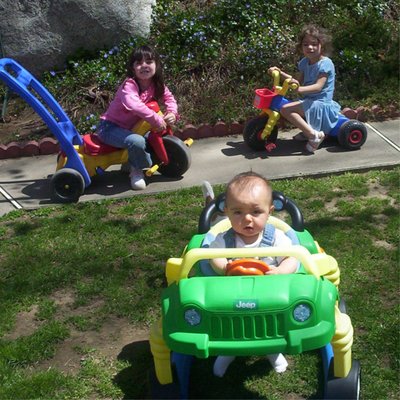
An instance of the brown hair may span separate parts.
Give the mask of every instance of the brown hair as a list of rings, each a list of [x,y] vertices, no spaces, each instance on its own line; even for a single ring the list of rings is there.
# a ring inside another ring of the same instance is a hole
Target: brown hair
[[[272,188],[270,182],[266,178],[259,174],[255,172],[251,171],[247,171],[239,174],[230,180],[227,186],[226,192],[225,205],[226,206],[228,195],[234,188],[238,188],[241,192],[247,190],[251,189],[258,184],[260,180],[265,185],[267,189],[270,194],[270,198],[269,200],[272,205]]]
[[[155,61],[156,67],[155,74],[152,79],[155,86],[155,100],[160,101],[163,97],[165,89],[161,63],[160,58],[156,51],[149,46],[143,45],[133,50],[128,59],[127,66],[127,70],[126,74],[127,76],[136,80],[134,73],[133,66],[134,62],[138,61],[147,60],[151,60]]]
[[[299,53],[302,53],[302,43],[306,35],[310,35],[317,39],[321,46],[321,51],[323,55],[329,56],[332,52],[332,38],[330,34],[323,28],[318,27],[314,25],[305,25],[299,34],[296,48]]]

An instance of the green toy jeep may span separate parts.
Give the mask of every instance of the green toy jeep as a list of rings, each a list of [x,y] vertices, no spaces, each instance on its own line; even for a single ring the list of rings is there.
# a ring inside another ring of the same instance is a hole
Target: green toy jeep
[[[292,201],[281,194],[274,192],[274,198],[292,217],[296,230],[281,220],[271,216],[268,222],[285,232],[292,239],[293,247],[264,247],[249,249],[211,249],[207,246],[217,234],[230,228],[229,219],[224,219],[208,230],[213,213],[207,211],[202,214],[199,229],[201,233],[193,237],[180,258],[172,258],[167,261],[166,274],[168,285],[162,292],[162,318],[151,330],[150,341],[159,386],[171,384],[173,380],[171,365],[175,365],[179,382],[181,398],[187,398],[191,357],[204,358],[221,355],[261,355],[277,353],[296,354],[321,348],[326,379],[325,386],[325,398],[359,398],[360,367],[357,361],[352,363],[351,354],[353,331],[350,318],[340,310],[338,290],[340,275],[336,260],[324,252],[303,227],[302,215]],[[283,275],[214,276],[208,260],[219,257],[252,259],[251,267],[257,266],[257,258],[269,256],[293,256],[299,261],[298,273]]]

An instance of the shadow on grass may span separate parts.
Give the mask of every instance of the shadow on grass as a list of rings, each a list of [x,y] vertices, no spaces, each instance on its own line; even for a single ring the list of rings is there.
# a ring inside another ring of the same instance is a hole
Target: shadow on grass
[[[121,390],[124,394],[124,399],[150,399],[150,387],[149,383],[148,372],[153,361],[148,341],[137,341],[129,344],[123,347],[117,358],[119,360],[128,361],[130,365],[126,368],[121,370],[114,377],[113,381]]]
[[[289,376],[297,373],[289,371],[287,377],[276,375],[266,358],[261,358],[251,363],[246,363],[247,357],[238,357],[231,366],[223,378],[215,377],[212,372],[215,356],[207,359],[193,359],[189,384],[188,398],[193,399],[262,399],[266,398],[260,387],[260,381],[266,382],[271,381],[268,385],[273,385],[276,380],[287,379],[292,380]],[[138,341],[125,346],[118,356],[119,360],[128,361],[130,365],[118,373],[114,378],[114,382],[124,394],[124,399],[174,399],[179,398],[179,384],[173,368],[174,382],[168,385],[160,385],[155,376],[153,361],[148,341]],[[323,392],[323,378],[322,368],[320,368],[317,392],[307,397],[290,393],[293,398],[304,399],[320,399]],[[267,387],[266,391],[271,390]]]

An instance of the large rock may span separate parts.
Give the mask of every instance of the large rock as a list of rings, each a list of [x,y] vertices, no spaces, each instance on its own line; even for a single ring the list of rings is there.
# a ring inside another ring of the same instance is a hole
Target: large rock
[[[113,47],[122,39],[134,35],[147,36],[150,27],[152,6],[156,0],[0,0],[0,33],[5,57],[14,58],[34,74],[39,75],[44,71],[56,68],[63,68],[66,57],[81,48],[90,50]]]

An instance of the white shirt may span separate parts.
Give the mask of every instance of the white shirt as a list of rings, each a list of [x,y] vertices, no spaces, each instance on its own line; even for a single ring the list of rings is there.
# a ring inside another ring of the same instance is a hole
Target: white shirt
[[[292,242],[290,238],[286,236],[284,232],[279,229],[275,228],[274,238],[272,242],[272,247],[285,246],[292,246]],[[239,236],[235,234],[236,248],[259,248],[263,237],[263,232],[261,232],[258,237],[256,241],[250,244],[245,244]],[[210,243],[209,248],[225,248],[225,241],[223,237],[226,232],[223,232],[218,234],[214,240]],[[283,256],[279,256],[277,257],[268,257],[262,258],[262,261],[266,262],[270,267],[276,267],[287,257]]]

